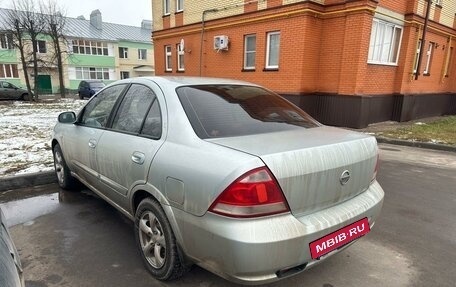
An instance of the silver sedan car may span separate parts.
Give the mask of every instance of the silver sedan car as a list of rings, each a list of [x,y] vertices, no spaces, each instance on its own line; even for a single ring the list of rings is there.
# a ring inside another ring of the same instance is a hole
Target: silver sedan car
[[[373,226],[381,210],[384,193],[377,181],[378,151],[375,137],[321,125],[300,109],[271,91],[250,83],[224,79],[177,77],[152,77],[122,80],[109,85],[91,98],[78,114],[67,112],[60,114],[53,133],[52,146],[56,173],[61,188],[71,188],[80,181],[121,212],[134,221],[136,241],[146,267],[155,278],[162,280],[178,278],[194,263],[231,281],[246,284],[267,283],[291,276],[309,268],[338,252],[368,233]]]

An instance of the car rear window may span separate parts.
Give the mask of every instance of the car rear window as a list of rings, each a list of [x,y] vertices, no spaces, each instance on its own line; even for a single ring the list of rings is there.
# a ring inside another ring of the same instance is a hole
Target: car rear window
[[[210,138],[239,136],[282,131],[294,129],[309,128],[315,127],[319,125],[316,121],[303,111],[276,94],[260,87],[243,85],[198,85],[196,86],[186,86],[177,88],[176,91],[191,124],[196,134],[203,139]]]

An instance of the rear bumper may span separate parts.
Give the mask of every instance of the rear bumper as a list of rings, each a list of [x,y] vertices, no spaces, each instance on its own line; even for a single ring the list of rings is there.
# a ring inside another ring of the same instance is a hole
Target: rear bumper
[[[365,192],[351,199],[330,208],[300,217],[296,217],[291,214],[287,214],[257,219],[234,219],[208,213],[202,217],[192,216],[179,210],[174,211],[182,240],[181,245],[187,255],[199,265],[231,281],[244,284],[261,284],[275,281],[283,277],[287,277],[309,268],[346,247],[347,245],[324,256],[319,260],[313,260],[310,253],[309,244],[313,241],[367,216],[371,229],[382,208],[384,193],[378,182],[374,182]]]

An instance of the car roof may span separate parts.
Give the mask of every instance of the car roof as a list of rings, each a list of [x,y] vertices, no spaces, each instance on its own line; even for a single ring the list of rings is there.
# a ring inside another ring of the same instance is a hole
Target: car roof
[[[247,82],[238,80],[221,78],[204,77],[176,76],[155,76],[151,77],[147,77],[131,78],[121,81],[130,82],[134,82],[138,79],[143,80],[149,80],[154,82],[159,85],[166,86],[173,86],[175,87],[193,85],[212,85],[216,84],[225,85],[252,85],[256,86],[257,85]]]

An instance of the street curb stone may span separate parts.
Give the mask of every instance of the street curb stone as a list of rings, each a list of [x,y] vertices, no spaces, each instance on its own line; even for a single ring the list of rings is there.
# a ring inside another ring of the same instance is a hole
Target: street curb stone
[[[46,171],[44,172],[40,172],[28,174],[0,178],[0,192],[15,189],[27,187],[31,186],[48,184],[58,182],[54,171]]]
[[[394,145],[398,145],[405,146],[422,148],[435,150],[452,152],[456,152],[456,146],[445,145],[441,144],[427,143],[414,141],[410,141],[394,139],[387,138],[383,137],[379,137],[377,136],[376,138],[378,143],[385,143]]]

